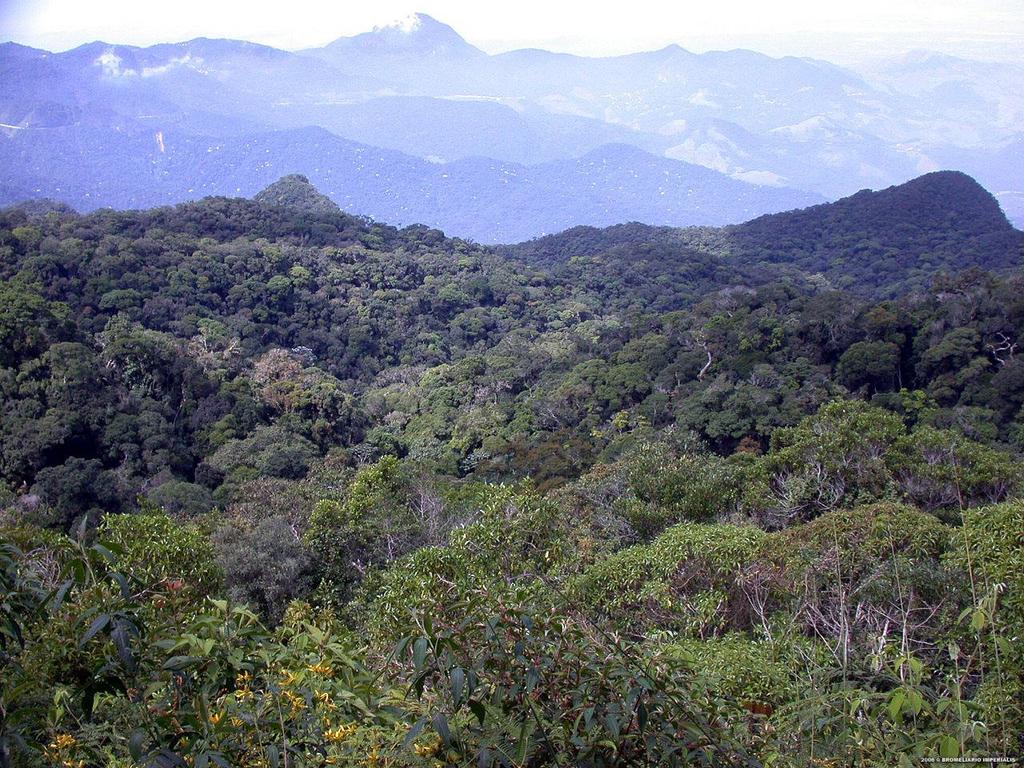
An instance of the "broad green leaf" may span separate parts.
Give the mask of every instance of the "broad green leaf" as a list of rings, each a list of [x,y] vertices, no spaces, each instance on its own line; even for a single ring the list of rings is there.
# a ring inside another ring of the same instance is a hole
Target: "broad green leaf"
[[[427,718],[424,717],[419,719],[410,729],[403,742],[403,748],[408,747],[417,737],[421,733],[427,722]]]
[[[637,722],[640,729],[642,732],[644,730],[648,721],[648,714],[645,702],[641,699],[638,703],[636,708],[637,718]]]
[[[437,733],[440,735],[445,745],[450,745],[452,742],[452,738],[447,719],[443,713],[436,713],[432,719],[432,725]]]
[[[906,695],[902,689],[895,692],[891,697],[888,706],[888,712],[892,721],[899,721]]]
[[[977,632],[984,628],[987,622],[985,611],[981,609],[977,609],[972,615],[970,627]]]
[[[426,637],[420,637],[415,641],[413,651],[413,658],[414,668],[418,671],[422,669],[425,661],[429,643]]]
[[[109,614],[101,614],[95,618],[80,640],[79,645],[83,646],[88,642],[107,626],[111,618]]]
[[[960,745],[958,740],[954,736],[946,735],[940,739],[939,750],[940,757],[949,758],[958,757],[960,754]]]
[[[466,676],[464,670],[460,667],[456,667],[451,671],[450,678],[452,699],[454,708],[458,710],[461,705]]]
[[[138,730],[133,731],[129,738],[128,745],[129,753],[135,762],[141,762],[145,737],[144,731]]]
[[[181,671],[194,665],[201,660],[193,656],[178,655],[180,656],[173,656],[164,663],[162,669],[170,671]]]

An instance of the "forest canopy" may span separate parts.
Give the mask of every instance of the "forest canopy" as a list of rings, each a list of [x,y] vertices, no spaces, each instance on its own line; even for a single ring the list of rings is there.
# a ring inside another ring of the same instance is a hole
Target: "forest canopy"
[[[889,190],[724,229],[584,228],[514,246],[490,249],[421,226],[397,229],[337,211],[300,177],[288,177],[254,200],[217,198],[149,211],[4,210],[0,215],[0,639],[0,765],[108,766],[543,765],[914,765],[922,758],[1018,754],[1024,726],[1024,521],[1020,496],[1024,359],[1016,354],[1024,331],[1024,238],[968,176],[938,173]]]

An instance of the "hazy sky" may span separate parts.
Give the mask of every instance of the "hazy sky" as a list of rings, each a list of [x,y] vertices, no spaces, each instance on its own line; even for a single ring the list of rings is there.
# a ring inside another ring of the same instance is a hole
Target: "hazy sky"
[[[556,2],[549,0],[519,0],[515,2],[482,2],[478,0],[337,0],[328,3],[315,0],[234,1],[176,0],[167,3],[137,0],[0,0],[0,38],[58,51],[92,40],[137,44],[183,40],[201,36],[246,39],[291,49],[320,45],[340,36],[356,34],[419,10],[449,24],[472,43],[490,52],[522,47],[539,47],[587,55],[602,55],[654,49],[674,42],[696,51],[712,48],[749,47],[773,54],[813,55],[836,59],[922,48],[993,58],[1024,60],[1024,0],[857,0],[853,2],[814,0],[637,0],[628,3]]]

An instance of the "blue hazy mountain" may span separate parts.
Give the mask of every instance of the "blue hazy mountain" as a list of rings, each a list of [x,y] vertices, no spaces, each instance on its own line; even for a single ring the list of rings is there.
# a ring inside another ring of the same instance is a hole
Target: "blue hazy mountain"
[[[84,212],[98,207],[143,208],[211,195],[250,196],[285,174],[305,174],[319,190],[347,211],[396,224],[422,223],[486,243],[518,241],[580,224],[605,225],[626,220],[676,225],[736,223],[764,213],[811,205],[823,199],[813,193],[744,183],[703,167],[649,154],[626,144],[607,145],[577,159],[558,160],[531,166],[482,158],[469,158],[443,164],[349,141],[320,128],[288,129],[234,137],[196,137],[186,132],[168,131],[157,140],[147,129],[113,132],[88,125],[21,132],[0,144],[0,166],[11,170],[0,184],[0,205],[38,196],[59,199]]]
[[[2,200],[50,194],[80,207],[163,204],[210,192],[251,193],[284,173],[302,172],[319,181],[345,178],[327,193],[350,210],[406,222],[408,211],[460,234],[503,240],[505,231],[547,232],[554,223],[604,222],[613,212],[653,221],[712,224],[890,185],[939,168],[960,168],[977,177],[1016,217],[1024,191],[1024,154],[1017,152],[1024,116],[1018,68],[921,53],[889,61],[862,75],[820,60],[773,57],[742,50],[695,54],[677,46],[624,56],[589,58],[530,49],[489,56],[443,23],[421,13],[309,51],[289,52],[243,41],[201,39],[142,48],[97,42],[56,54],[11,43],[0,45],[0,155],[3,160]],[[628,145],[661,159],[663,175],[673,180],[665,196],[653,182],[649,155],[633,155],[645,170],[632,176],[614,161],[597,189],[590,154],[610,145]],[[454,206],[486,211],[497,189],[508,190],[505,216],[515,227],[492,219],[469,231]],[[381,159],[370,173],[332,138],[300,130],[317,126]],[[699,187],[676,178],[681,167],[672,160],[706,168]],[[439,184],[444,194],[425,191],[422,184]],[[639,201],[653,190],[658,200]]]

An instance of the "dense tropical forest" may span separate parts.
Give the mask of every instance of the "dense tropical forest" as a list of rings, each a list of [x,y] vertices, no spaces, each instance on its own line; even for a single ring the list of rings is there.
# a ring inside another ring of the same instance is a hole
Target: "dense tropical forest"
[[[568,766],[916,766],[928,759],[1024,755],[1024,354],[1024,235],[1009,225],[994,199],[963,174],[935,173],[887,190],[726,228],[586,227],[517,245],[489,249],[424,227],[395,228],[345,214],[300,177],[287,177],[251,200],[219,198],[147,211],[75,212],[39,203],[0,214],[0,766]]]

